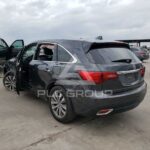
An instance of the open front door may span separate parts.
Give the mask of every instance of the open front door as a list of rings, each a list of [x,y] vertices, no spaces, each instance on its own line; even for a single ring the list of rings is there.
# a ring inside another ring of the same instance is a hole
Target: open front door
[[[16,64],[16,90],[18,94],[19,94],[21,90],[26,89],[30,88],[29,87],[29,73],[30,71],[29,64],[32,60],[34,55],[37,48],[37,43],[32,43],[28,45],[27,45],[24,49],[20,54],[18,58],[18,62]]]
[[[9,47],[8,46],[6,42],[2,39],[0,39],[0,66],[4,66],[3,65],[6,61],[6,59],[8,52]]]

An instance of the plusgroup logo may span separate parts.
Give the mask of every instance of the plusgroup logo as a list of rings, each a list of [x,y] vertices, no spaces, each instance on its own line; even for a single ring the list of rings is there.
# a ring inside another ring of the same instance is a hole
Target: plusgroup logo
[[[66,92],[66,96],[72,98],[79,98],[77,97],[84,98],[103,98],[113,95],[113,91],[111,90],[100,91],[92,90],[69,90],[67,91]],[[38,90],[37,93],[37,97],[45,96],[49,98],[51,97],[51,96],[48,90]]]

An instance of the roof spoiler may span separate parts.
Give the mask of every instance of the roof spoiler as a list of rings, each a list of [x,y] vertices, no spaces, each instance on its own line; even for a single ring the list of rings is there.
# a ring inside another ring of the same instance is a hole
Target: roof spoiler
[[[92,49],[104,48],[115,47],[122,47],[130,49],[130,48],[129,44],[121,42],[119,42],[115,41],[117,42],[113,42],[99,43],[92,43],[89,47],[86,52],[87,53]]]

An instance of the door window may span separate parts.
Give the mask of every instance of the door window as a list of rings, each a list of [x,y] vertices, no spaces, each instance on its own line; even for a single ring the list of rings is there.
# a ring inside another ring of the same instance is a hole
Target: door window
[[[63,62],[72,62],[73,61],[73,57],[62,47],[58,45],[58,61]]]
[[[39,46],[39,50],[37,56],[37,60],[48,61],[56,61],[56,45],[54,44],[42,44]]]
[[[24,61],[28,60],[32,60],[33,56],[34,56],[37,46],[36,42],[35,44],[30,45],[26,47],[22,57],[23,62]]]
[[[12,48],[19,49],[23,49],[24,45],[24,44],[23,40],[16,40],[11,46]]]

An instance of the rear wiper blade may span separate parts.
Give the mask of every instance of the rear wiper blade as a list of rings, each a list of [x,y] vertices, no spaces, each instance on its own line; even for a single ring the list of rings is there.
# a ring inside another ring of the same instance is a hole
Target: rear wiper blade
[[[132,61],[132,59],[118,59],[120,60],[115,60],[111,62],[120,62],[127,63],[131,63]]]

